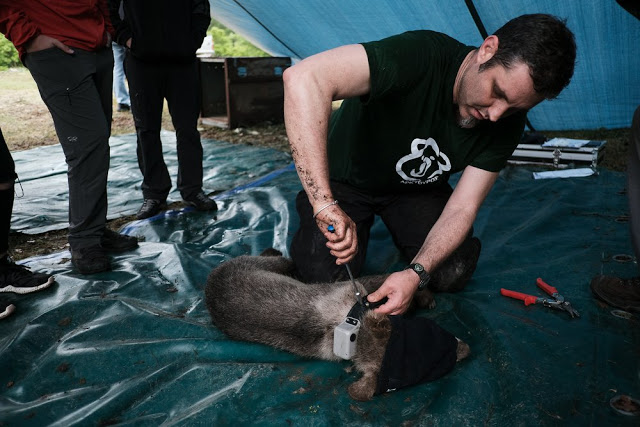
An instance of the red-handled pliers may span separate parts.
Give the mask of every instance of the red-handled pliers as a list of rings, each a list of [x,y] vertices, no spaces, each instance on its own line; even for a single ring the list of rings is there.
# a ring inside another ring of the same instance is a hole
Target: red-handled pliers
[[[565,300],[563,296],[559,294],[556,288],[549,285],[540,278],[538,278],[536,282],[538,287],[542,289],[553,298],[553,300],[546,298],[529,295],[514,291],[509,290],[502,288],[500,292],[504,296],[522,300],[526,306],[538,303],[542,303],[544,306],[566,311],[570,314],[572,318],[580,317],[579,313],[573,308],[569,302]]]

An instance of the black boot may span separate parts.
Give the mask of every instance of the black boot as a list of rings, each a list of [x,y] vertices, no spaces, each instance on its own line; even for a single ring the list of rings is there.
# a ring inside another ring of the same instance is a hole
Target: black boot
[[[591,282],[590,287],[594,296],[610,305],[624,310],[630,312],[640,312],[640,277],[636,277],[628,279],[622,279],[617,277],[598,275],[593,278]]]

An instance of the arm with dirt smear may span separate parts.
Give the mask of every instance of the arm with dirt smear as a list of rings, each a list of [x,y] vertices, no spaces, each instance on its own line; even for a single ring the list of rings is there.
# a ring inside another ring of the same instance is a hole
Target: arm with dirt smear
[[[331,112],[332,101],[363,95],[369,92],[370,84],[369,62],[363,45],[347,45],[314,55],[287,69],[283,75],[284,85],[284,110],[285,122],[291,150],[300,180],[307,194],[314,213],[322,209],[316,218],[318,226],[328,240],[327,246],[337,259],[336,264],[343,264],[349,261],[357,251],[356,225],[337,204],[331,204],[334,200],[329,183],[329,171],[327,150],[328,125]],[[333,225],[336,230],[332,233],[327,231],[327,225]]]

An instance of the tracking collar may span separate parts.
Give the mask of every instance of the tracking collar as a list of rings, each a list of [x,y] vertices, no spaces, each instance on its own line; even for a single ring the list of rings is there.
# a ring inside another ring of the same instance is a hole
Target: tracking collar
[[[347,316],[358,320],[361,320],[366,311],[375,309],[387,302],[388,298],[384,297],[381,301],[373,302],[368,301],[367,296],[362,297],[362,304],[358,301],[354,304],[347,315]]]
[[[375,303],[369,302],[365,297],[357,301],[351,308],[344,321],[335,327],[334,332],[333,351],[335,355],[343,359],[348,360],[352,358],[356,352],[356,342],[362,318],[367,311],[374,309],[388,301],[386,297]]]

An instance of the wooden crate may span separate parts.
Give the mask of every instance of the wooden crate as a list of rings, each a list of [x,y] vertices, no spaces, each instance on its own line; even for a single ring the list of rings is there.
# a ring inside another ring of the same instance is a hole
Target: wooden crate
[[[291,66],[291,59],[286,57],[232,57],[230,58],[200,58],[200,73],[202,92],[202,104],[201,113],[203,123],[226,128],[233,128],[252,125],[263,122],[282,123],[284,119],[283,109],[284,103],[284,95],[282,77],[284,70]]]

